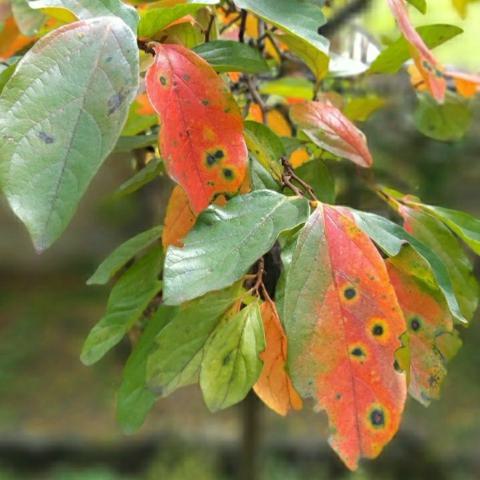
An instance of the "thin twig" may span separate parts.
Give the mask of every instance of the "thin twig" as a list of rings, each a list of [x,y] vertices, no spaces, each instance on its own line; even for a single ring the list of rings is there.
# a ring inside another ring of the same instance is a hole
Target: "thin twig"
[[[248,12],[246,10],[242,10],[240,15],[241,21],[239,33],[238,39],[239,37],[239,42],[243,43],[245,42],[245,38],[246,24]]]
[[[137,44],[138,48],[146,53],[150,54],[155,56],[155,51],[151,45],[151,42],[145,41],[146,40],[137,39]]]

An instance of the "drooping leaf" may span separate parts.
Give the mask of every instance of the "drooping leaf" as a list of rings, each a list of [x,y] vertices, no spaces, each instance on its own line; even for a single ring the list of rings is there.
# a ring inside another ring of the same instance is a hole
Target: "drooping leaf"
[[[241,288],[238,284],[225,290],[211,293],[179,307],[176,315],[155,339],[155,346],[147,361],[147,383],[159,396],[167,396],[177,389],[191,384],[197,381],[206,342],[220,321],[243,293]]]
[[[245,139],[249,150],[252,154],[273,177],[274,179],[278,180],[282,177],[283,169],[281,159],[286,153],[285,149],[281,140],[270,128],[263,124],[251,121],[245,122]]]
[[[290,0],[234,0],[235,5],[239,8],[250,11],[289,34],[306,42],[321,52],[328,56],[329,46],[329,41],[318,33],[318,29],[327,22],[321,10],[320,6],[314,5],[312,2],[304,0],[298,0],[294,2]]]
[[[443,66],[440,64],[422,38],[413,26],[410,20],[408,11],[405,0],[387,0],[391,10],[404,37],[408,44],[415,64],[424,82],[427,89],[431,94],[434,99],[440,103],[444,100],[447,89],[447,83],[443,74]]]
[[[93,275],[87,280],[87,285],[103,285],[109,282],[118,271],[136,255],[143,250],[159,240],[162,234],[162,226],[156,226],[131,238],[114,250],[99,266]]]
[[[382,258],[369,238],[357,227],[347,209],[319,205],[300,234],[287,275],[284,304],[284,322],[288,340],[288,365],[293,384],[303,398],[313,398],[321,409],[326,410],[332,431],[330,443],[348,467],[355,470],[360,458],[375,458],[397,432],[406,396],[406,378],[394,369],[395,352],[401,345],[399,338],[405,331],[406,326]]]
[[[89,334],[84,344],[81,355],[81,361],[87,366],[95,363],[99,360],[112,348],[121,341],[124,336],[141,316],[149,304],[161,289],[161,282],[157,279],[160,273],[163,256],[162,248],[155,246],[129,269],[125,272],[112,289],[108,301],[106,314],[94,327]]]
[[[264,327],[266,346],[264,352],[260,353],[260,358],[264,363],[261,374],[253,388],[256,393],[268,407],[280,415],[286,416],[290,409],[299,410],[304,406],[302,400],[294,388],[290,378],[286,370],[287,352],[287,338],[282,326],[274,303],[266,300],[261,307],[261,314]]]
[[[119,0],[31,0],[27,0],[31,9],[45,9],[58,8],[67,10],[73,13],[78,19],[83,20],[103,16],[115,16],[121,18],[136,34],[138,21],[138,15],[136,9]]]
[[[438,286],[442,292],[446,300],[452,315],[461,323],[469,323],[463,314],[457,300],[447,267],[444,263],[431,248],[415,238],[398,225],[383,217],[376,214],[351,210],[357,224],[388,256],[396,256],[408,242],[420,256],[425,259],[431,270]]]
[[[172,192],[167,207],[164,225],[164,233],[162,237],[163,246],[166,248],[171,245],[179,247],[183,246],[183,239],[193,227],[197,217],[192,210],[187,196],[184,191],[180,186],[176,186]]]
[[[399,39],[392,43],[382,51],[372,64],[370,68],[370,73],[386,73],[393,74],[398,72],[402,66],[411,56],[408,44],[404,37],[400,37]],[[462,33],[462,29],[456,26],[444,24],[435,24],[418,27],[416,30],[425,43],[430,48],[434,48]]]
[[[422,205],[422,208],[432,214],[440,220],[454,232],[478,255],[480,255],[480,220],[465,212],[445,208],[436,206]]]
[[[194,1],[196,2],[180,3],[176,5],[154,8],[145,10],[141,16],[138,28],[138,35],[142,37],[153,37],[158,32],[166,28],[174,22],[187,15],[195,14],[199,10],[210,4],[219,3],[217,2],[207,2],[209,1],[200,2]]]
[[[175,307],[167,307],[162,305],[148,321],[147,325],[138,342],[132,352],[124,368],[122,382],[117,395],[117,417],[118,421],[125,433],[133,433],[141,427],[148,413],[155,403],[156,397],[152,391],[146,386],[146,371],[147,359],[155,344],[155,339],[159,333],[168,323],[172,318],[176,311]]]
[[[262,363],[258,355],[265,349],[265,341],[261,315],[258,302],[253,302],[238,313],[220,324],[213,333],[206,346],[200,372],[200,384],[206,405],[213,412],[229,407],[243,400],[260,375]]]
[[[271,249],[280,233],[293,228],[308,219],[309,205],[305,199],[296,197],[288,197],[272,191],[258,190],[251,193],[233,198],[224,208],[211,206],[199,216],[194,228],[185,239],[183,248],[170,247],[167,252],[164,274],[164,300],[166,304],[175,305],[199,296],[209,291],[220,289],[232,284],[248,271],[255,261]]]
[[[269,72],[269,67],[259,51],[245,44],[236,41],[224,40],[216,40],[199,45],[192,50],[205,60],[218,72],[243,72],[252,74]]]
[[[472,119],[472,113],[467,102],[465,100],[454,97],[447,96],[443,104],[438,104],[429,95],[421,95],[419,98],[419,103],[414,116],[416,128],[425,135],[439,141],[457,141],[463,138],[471,125]]]
[[[148,71],[146,81],[148,95],[162,122],[159,138],[159,144],[169,175],[184,188],[189,198],[193,210],[198,213],[208,206],[215,194],[237,192],[246,175],[248,155],[243,135],[243,122],[241,114],[232,96],[221,79],[209,65],[201,57],[179,45],[165,45],[155,44],[156,57],[154,65]]]
[[[44,250],[56,240],[67,226],[83,194],[105,158],[114,148],[126,118],[129,106],[135,95],[138,85],[138,52],[134,35],[121,19],[114,17],[102,17],[76,22],[60,28],[41,38],[18,63],[16,70],[4,88],[0,98],[0,111],[5,112],[0,119],[0,138],[3,146],[0,152],[0,181],[12,209],[27,227],[38,250]]]
[[[12,13],[21,33],[27,36],[32,36],[36,34],[45,21],[45,17],[42,13],[35,10],[30,7],[27,0],[10,0]]]
[[[311,141],[320,147],[340,157],[348,159],[362,167],[371,167],[373,160],[368,148],[365,136],[353,123],[344,116],[340,110],[327,100],[308,102],[292,105],[290,109],[290,115],[292,119],[298,126],[302,128]]]
[[[404,219],[404,227],[409,233],[429,248],[446,266],[454,291],[462,313],[467,320],[471,320],[477,308],[479,300],[479,286],[473,273],[473,267],[459,242],[446,226],[430,215],[418,209],[402,205],[398,211]]]
[[[129,179],[122,184],[117,190],[114,195],[115,198],[120,198],[133,193],[137,191],[149,183],[158,178],[160,174],[164,172],[163,162],[159,158],[154,158],[148,162],[147,165],[136,173]]]
[[[425,270],[425,262],[409,247],[402,250],[399,256],[388,260],[387,264],[390,279],[394,288],[408,327],[408,345],[410,357],[410,380],[408,389],[411,396],[427,407],[431,400],[439,398],[441,386],[446,375],[446,362],[455,355],[461,343],[456,332],[453,327],[453,320],[439,289],[434,289],[419,277],[411,273],[420,270]],[[428,276],[430,272],[426,271],[421,274]],[[444,348],[445,343],[449,345],[448,349]]]

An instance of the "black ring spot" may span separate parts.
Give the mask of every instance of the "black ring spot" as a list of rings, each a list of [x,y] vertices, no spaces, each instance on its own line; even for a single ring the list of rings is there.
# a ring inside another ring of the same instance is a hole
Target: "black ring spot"
[[[357,293],[354,287],[347,287],[344,291],[344,296],[347,300],[351,300],[356,297]]]
[[[411,328],[413,331],[417,331],[420,330],[421,326],[421,320],[416,317],[415,317],[411,319],[410,324]]]
[[[162,74],[159,78],[160,83],[164,86],[167,85],[167,81],[166,76],[165,78]]]
[[[379,324],[375,324],[372,328],[372,334],[375,336],[382,336],[384,332],[384,330],[383,326]]]
[[[226,179],[228,180],[232,180],[234,178],[234,174],[233,170],[232,170],[228,168],[224,168],[223,170],[223,174]]]
[[[224,158],[225,155],[223,151],[221,150],[217,150],[214,154],[215,158],[220,159]]]
[[[352,355],[358,357],[360,357],[365,356],[365,352],[359,347],[355,347],[351,352]]]
[[[385,416],[383,410],[379,409],[380,408],[376,408],[371,411],[370,415],[370,419],[371,423],[374,427],[383,427],[385,424]]]

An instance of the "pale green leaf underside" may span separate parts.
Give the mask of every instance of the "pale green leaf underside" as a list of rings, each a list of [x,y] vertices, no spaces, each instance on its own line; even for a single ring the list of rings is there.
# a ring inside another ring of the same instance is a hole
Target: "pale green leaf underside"
[[[138,15],[136,9],[126,4],[119,0],[29,0],[28,3],[30,7],[34,9],[55,8],[62,8],[68,10],[74,14],[78,19],[83,20],[103,16],[116,16],[120,18],[131,28],[133,32],[136,32],[138,21]]]
[[[258,355],[265,349],[265,340],[261,316],[258,301],[247,306],[237,314],[217,327],[206,347],[200,373],[200,384],[205,402],[210,410],[214,412],[231,406],[243,400],[259,377],[263,365]]]
[[[41,38],[18,64],[15,72],[6,85],[0,97],[0,111],[7,112],[0,117],[0,180],[11,208],[27,227],[38,251],[46,249],[59,237],[71,219],[84,192],[104,160],[114,147],[125,122],[129,106],[137,91],[139,71],[136,40],[132,32],[123,21],[115,17],[102,17],[76,22],[60,28]]]
[[[183,248],[171,247],[167,251],[164,274],[164,300],[166,304],[175,305],[202,295],[208,291],[217,290],[230,285],[246,273],[255,261],[271,249],[280,233],[285,230],[289,230],[306,221],[309,213],[309,204],[305,199],[285,196],[275,192],[266,190],[258,190],[249,194],[235,197],[223,208],[211,206],[200,215],[194,228],[185,239]]]

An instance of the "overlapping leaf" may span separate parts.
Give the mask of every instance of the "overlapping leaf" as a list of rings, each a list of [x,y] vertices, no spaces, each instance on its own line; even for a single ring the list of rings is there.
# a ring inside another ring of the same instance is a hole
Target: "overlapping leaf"
[[[263,362],[263,368],[260,376],[254,387],[256,393],[269,408],[281,415],[287,415],[290,409],[299,410],[304,406],[302,400],[294,388],[290,378],[286,370],[287,354],[287,339],[274,303],[270,301],[265,301],[261,307],[261,312],[264,328],[266,345],[264,352],[260,354],[260,358]]]
[[[148,71],[146,81],[148,95],[153,106],[159,115],[162,123],[159,138],[159,146],[170,176],[183,187],[189,197],[192,208],[197,213],[205,209],[216,194],[237,192],[245,179],[248,159],[247,149],[243,137],[243,122],[241,114],[232,96],[214,70],[201,57],[179,45],[165,45],[155,44],[156,57],[154,65]]]
[[[405,322],[392,287],[382,258],[369,238],[357,228],[347,209],[319,205],[300,234],[287,275],[284,304],[284,323],[288,338],[288,365],[294,386],[303,398],[313,398],[320,408],[326,410],[332,431],[330,442],[347,466],[354,469],[361,457],[375,458],[397,432],[406,396],[406,376],[394,370],[395,351],[401,346],[399,339],[406,329]]]
[[[5,112],[0,119],[0,137],[2,145],[0,152],[0,179],[3,189],[14,212],[26,225],[38,250],[43,250],[51,245],[65,229],[90,182],[106,157],[113,149],[124,124],[130,104],[138,89],[138,54],[135,37],[123,21],[115,17],[102,17],[76,22],[60,28],[40,39],[18,64],[16,70],[4,88],[0,98],[0,111]]]
[[[308,202],[302,198],[285,196],[275,192],[266,190],[258,190],[248,194],[235,197],[224,207],[211,206],[199,216],[194,228],[185,239],[183,248],[171,247],[167,251],[164,274],[164,299],[167,304],[179,304],[213,290],[217,290],[230,285],[244,275],[257,259],[269,251],[282,231],[291,229],[305,221],[309,212]]]

